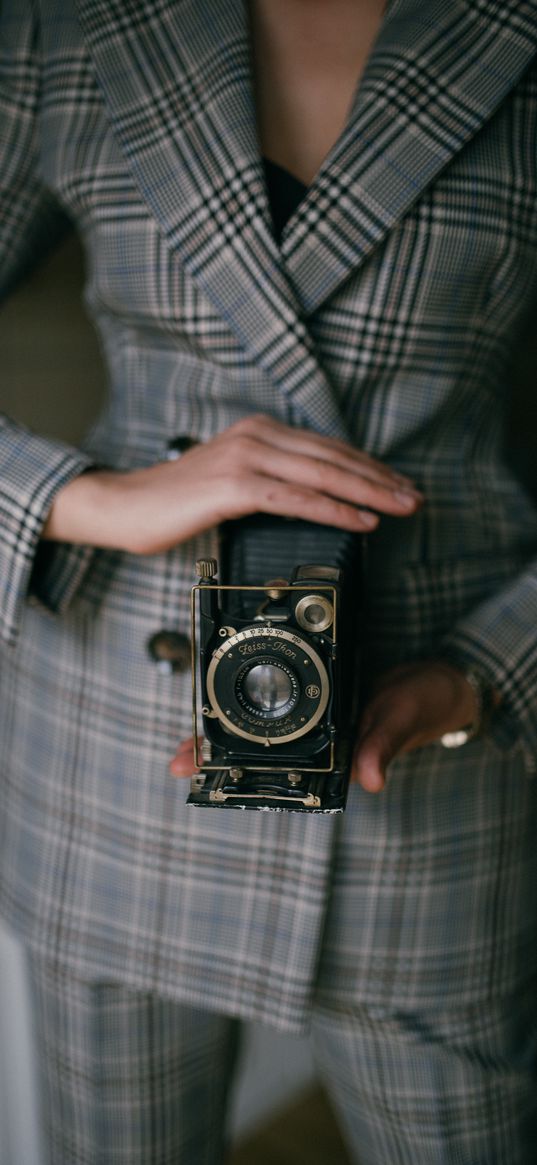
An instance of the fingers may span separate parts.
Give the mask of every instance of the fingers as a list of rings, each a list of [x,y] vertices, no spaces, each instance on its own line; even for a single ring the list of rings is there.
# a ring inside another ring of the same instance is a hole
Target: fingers
[[[372,531],[379,523],[378,513],[401,517],[413,515],[424,500],[408,480],[345,442],[300,429],[296,429],[264,416],[252,416],[237,423],[210,440],[191,447],[179,460],[162,462],[124,472],[95,471],[64,488],[62,495],[75,488],[69,540],[79,542],[81,528],[89,545],[111,547],[142,555],[159,554],[222,522],[260,512],[305,520],[356,532]],[[47,531],[47,537],[58,537],[59,527]]]
[[[386,771],[388,760],[379,748],[378,742],[374,741],[364,742],[360,749],[356,751],[354,756],[351,775],[351,780],[359,783],[365,791],[372,793],[378,793],[382,791],[386,782]]]
[[[405,478],[344,442],[288,426],[265,416],[252,416],[236,423],[209,441],[195,445],[178,460],[136,470],[118,477],[115,511],[121,514],[121,546],[138,554],[157,554],[219,523],[258,512],[305,520],[356,532],[372,531],[379,523],[378,513],[401,517],[413,515],[423,499]]]
[[[178,777],[189,777],[193,774],[199,771],[194,761],[194,741],[192,737],[179,744],[176,754],[169,763],[168,767],[171,775]],[[201,743],[201,737],[198,742]]]
[[[397,755],[406,749],[414,728],[413,722],[398,723],[397,718],[388,717],[381,723],[375,718],[367,729],[362,733],[355,750],[352,766],[351,779],[360,783],[364,790],[374,793],[380,792],[385,787],[388,766]]]
[[[386,673],[377,684],[375,693],[364,710],[352,766],[352,779],[358,781],[368,792],[379,792],[385,785],[388,766],[395,757],[438,740],[444,732],[452,731],[472,722],[475,715],[475,695],[462,672],[443,661],[431,660],[400,665]]]
[[[229,457],[231,488],[235,488],[236,504],[246,513],[254,507],[260,512],[277,513],[291,517],[300,517],[355,530],[372,530],[379,522],[369,511],[374,510],[396,516],[409,515],[417,510],[424,498],[407,479],[342,442],[303,430],[296,430],[264,417],[250,417],[221,434],[221,449],[233,442],[233,456]]]
[[[270,479],[280,479],[313,491],[320,495],[335,498],[355,506],[363,506],[396,516],[407,514],[416,510],[421,502],[421,494],[403,487],[386,476],[382,479],[374,480],[364,472],[362,462],[343,458],[341,463],[330,462],[322,458],[295,452],[292,457],[278,448],[260,442],[254,443],[250,454],[258,473]]]
[[[263,477],[259,475],[255,482],[250,483],[250,497],[255,499],[255,509],[260,512],[292,518],[298,518],[351,531],[364,532],[374,529],[378,524],[379,520],[377,516],[328,496],[307,488]]]
[[[426,735],[428,717],[424,707],[425,700],[421,688],[426,693],[434,684],[434,676],[430,676],[427,668],[417,664],[393,667],[377,682],[374,693],[363,711],[358,738],[353,757],[351,779],[359,782],[367,792],[379,793],[385,786],[388,767],[395,757],[419,745],[425,729]]]
[[[406,487],[413,491],[414,485],[411,479],[342,440],[324,436],[312,431],[288,426],[272,417],[261,414],[257,414],[242,420],[229,430],[265,443],[274,449],[297,456],[303,455],[333,464],[337,463],[349,469],[359,469],[362,476],[389,488]]]

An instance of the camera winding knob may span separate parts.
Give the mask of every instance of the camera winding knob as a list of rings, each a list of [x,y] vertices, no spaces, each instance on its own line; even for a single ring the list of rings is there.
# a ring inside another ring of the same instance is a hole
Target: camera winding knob
[[[218,567],[216,559],[212,558],[205,559],[200,559],[196,561],[196,571],[199,577],[203,579],[208,579],[212,578],[216,575]]]

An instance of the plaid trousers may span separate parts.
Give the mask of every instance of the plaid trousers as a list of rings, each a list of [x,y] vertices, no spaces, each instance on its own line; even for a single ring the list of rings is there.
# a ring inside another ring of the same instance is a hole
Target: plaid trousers
[[[187,1007],[150,993],[133,991],[115,983],[85,982],[34,956],[30,957],[30,975],[39,1058],[46,1165],[217,1165],[224,1156],[226,1102],[238,1045],[239,1021]],[[530,990],[491,1006],[464,1007],[421,1014],[370,1007],[313,1011],[312,1046],[317,1066],[340,1118],[355,1165],[534,1165],[537,1139],[537,1028],[534,992]]]
[[[181,1005],[147,992],[136,992],[108,982],[84,982],[49,962],[29,957],[29,976],[38,1064],[43,1160],[48,1165],[180,1165],[217,1165],[223,1159],[226,1101],[237,1045],[238,1021]]]

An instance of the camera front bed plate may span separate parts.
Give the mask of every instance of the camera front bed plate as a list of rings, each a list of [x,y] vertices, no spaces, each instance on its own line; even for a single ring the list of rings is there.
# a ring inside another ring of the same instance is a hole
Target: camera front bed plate
[[[343,811],[346,803],[347,781],[341,776],[331,776],[328,780],[320,774],[303,773],[300,787],[286,788],[274,782],[273,774],[246,774],[236,786],[231,782],[229,771],[221,771],[214,773],[197,775],[192,778],[191,791],[187,801],[189,805],[272,811],[334,813]]]

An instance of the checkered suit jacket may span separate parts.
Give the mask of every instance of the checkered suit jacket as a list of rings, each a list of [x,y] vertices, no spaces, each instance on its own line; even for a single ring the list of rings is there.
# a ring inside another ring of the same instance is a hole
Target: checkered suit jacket
[[[466,1004],[507,993],[536,973],[536,788],[528,776],[537,747],[537,530],[535,509],[502,460],[502,427],[513,349],[537,289],[536,4],[530,0],[392,0],[345,128],[277,245],[273,236],[256,139],[246,15],[239,0],[3,0],[0,54],[1,285],[8,289],[55,234],[60,210],[74,221],[87,253],[86,303],[98,329],[109,369],[110,401],[79,451],[33,435],[5,418],[0,433],[1,804],[0,907],[27,943],[88,977],[106,977],[203,1005],[300,1029],[313,1002],[340,1007],[363,1001],[407,1007]],[[186,809],[184,784],[168,776],[166,762],[189,727],[189,677],[162,675],[146,653],[147,638],[161,626],[186,631],[194,558],[213,549],[213,534],[153,558],[38,542],[55,491],[94,462],[126,469],[163,458],[169,439],[184,432],[205,440],[244,414],[259,410],[327,433],[340,434],[413,476],[425,492],[426,506],[410,520],[383,519],[370,544],[368,648],[373,670],[445,648],[481,665],[504,695],[492,735],[450,755],[435,744],[394,763],[389,789],[377,798],[354,789],[343,819]]]

